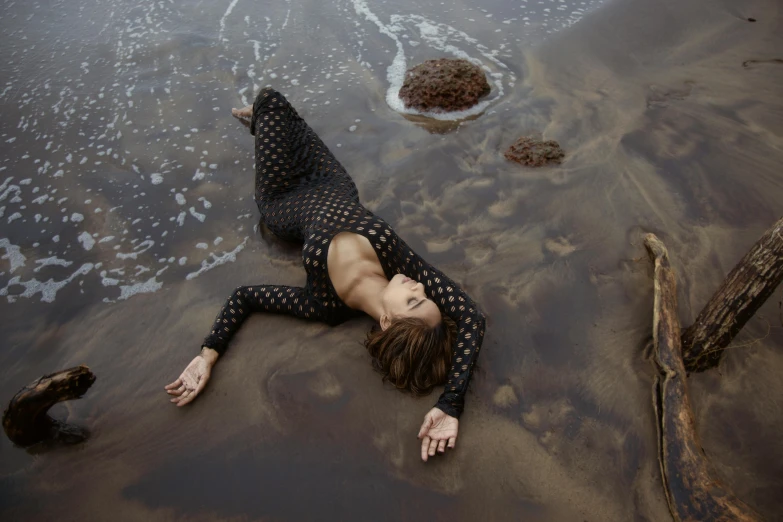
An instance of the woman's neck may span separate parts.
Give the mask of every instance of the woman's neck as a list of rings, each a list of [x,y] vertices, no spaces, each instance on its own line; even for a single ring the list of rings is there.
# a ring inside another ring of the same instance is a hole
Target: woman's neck
[[[383,276],[376,274],[368,274],[367,276],[360,279],[351,289],[349,293],[343,300],[348,307],[361,310],[369,315],[379,322],[383,312],[381,299],[381,295],[390,282]]]

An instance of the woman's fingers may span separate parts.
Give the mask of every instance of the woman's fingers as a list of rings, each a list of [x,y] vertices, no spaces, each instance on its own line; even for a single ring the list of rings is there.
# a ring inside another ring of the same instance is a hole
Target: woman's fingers
[[[181,377],[180,379],[179,377],[178,379],[171,383],[165,386],[165,389],[168,390],[179,387],[182,383]]]
[[[192,390],[187,390],[181,397],[177,405],[179,407],[183,406],[191,402],[195,395]]]
[[[174,396],[170,401],[178,406],[183,406],[192,401],[206,384],[206,379],[202,378],[196,388],[189,384],[183,383],[176,389],[167,389],[167,393]]]
[[[183,394],[186,390],[187,389],[185,383],[178,388],[173,390],[167,390],[167,394],[179,396]]]
[[[431,456],[435,456],[438,445],[438,441],[436,440],[431,440],[430,445],[429,443],[428,455]]]
[[[452,437],[448,439],[448,447],[453,449],[455,447],[456,441],[456,437]]]
[[[426,415],[417,437],[417,438],[421,439],[427,432],[432,425],[433,423],[432,417],[430,415]]]
[[[421,458],[425,463],[428,459],[428,451],[431,439],[427,436],[423,436],[425,437],[422,439],[421,448]]]
[[[444,453],[445,451],[447,440],[443,439],[445,440],[440,440],[438,443],[437,451],[440,453]]]

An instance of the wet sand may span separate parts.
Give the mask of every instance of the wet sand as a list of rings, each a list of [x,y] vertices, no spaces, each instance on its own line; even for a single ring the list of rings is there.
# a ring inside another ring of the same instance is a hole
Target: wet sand
[[[726,274],[783,209],[783,65],[770,60],[783,58],[783,14],[777,2],[615,0],[566,29],[539,40],[512,37],[522,18],[508,24],[478,16],[470,34],[481,39],[504,30],[502,94],[481,116],[450,129],[408,120],[386,106],[386,67],[362,67],[362,61],[390,61],[394,48],[370,23],[354,32],[374,45],[359,58],[343,24],[367,24],[350,6],[326,12],[316,23],[305,4],[275,15],[300,36],[285,33],[261,61],[278,71],[278,79],[234,72],[230,52],[208,42],[233,39],[231,18],[196,13],[185,31],[150,35],[149,79],[133,68],[137,93],[107,104],[82,124],[74,111],[72,132],[24,139],[18,119],[42,125],[50,116],[42,109],[29,117],[23,95],[3,99],[5,157],[58,158],[67,152],[43,149],[49,138],[75,149],[123,110],[135,120],[113,146],[123,155],[95,166],[92,156],[75,184],[67,176],[50,180],[73,200],[93,200],[82,213],[98,239],[129,229],[136,243],[87,250],[77,245],[78,228],[48,229],[75,243],[68,274],[90,262],[92,275],[60,289],[50,304],[7,283],[13,274],[46,280],[54,265],[33,274],[37,223],[0,221],[29,264],[12,274],[9,257],[0,264],[9,299],[1,301],[0,397],[6,399],[39,375],[84,362],[99,378],[85,399],[54,408],[55,415],[92,429],[92,439],[80,446],[28,453],[0,440],[0,515],[5,520],[426,520],[670,520],[660,480],[651,393],[653,371],[643,354],[652,323],[652,271],[640,239],[652,230],[666,242],[678,278],[681,322],[688,325]],[[297,59],[315,69],[320,61],[313,49],[346,54],[346,81],[330,82],[318,102],[303,102],[310,84],[287,85],[284,91],[356,180],[364,204],[386,219],[411,246],[463,285],[488,313],[488,329],[454,452],[423,465],[415,434],[436,397],[413,400],[380,383],[360,342],[370,323],[359,320],[335,328],[278,317],[254,317],[242,328],[202,396],[185,409],[173,408],[162,390],[193,356],[224,298],[239,284],[305,282],[296,247],[262,237],[253,230],[258,215],[252,203],[252,139],[228,112],[250,94],[253,82],[282,81],[282,65]],[[718,370],[688,379],[702,443],[720,478],[768,520],[781,520],[783,480],[783,351],[782,293],[779,289],[736,339]],[[503,159],[502,151],[528,129],[559,141],[568,154],[562,166],[528,171]],[[135,280],[132,263],[117,266],[117,252],[142,252],[156,219],[173,230],[155,243]],[[133,48],[97,48],[94,64],[110,66]],[[179,66],[194,83],[164,91]],[[173,124],[196,128],[191,137],[170,140]],[[143,230],[126,225],[137,216],[154,215]],[[155,292],[117,291],[148,280]],[[36,66],[15,56],[6,72]],[[198,274],[226,252],[235,252],[224,264]],[[258,49],[245,43],[245,68]],[[15,164],[1,175],[43,164]],[[251,15],[240,2],[231,16]],[[491,5],[508,20],[511,7]],[[151,173],[161,173],[164,182],[150,185]],[[181,166],[167,172],[164,157]]]

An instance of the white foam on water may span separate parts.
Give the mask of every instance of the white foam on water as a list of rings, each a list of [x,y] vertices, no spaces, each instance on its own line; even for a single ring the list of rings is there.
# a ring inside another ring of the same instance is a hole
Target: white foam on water
[[[151,240],[145,240],[140,243],[134,247],[133,252],[127,253],[118,252],[115,257],[123,260],[127,259],[131,259],[136,260],[140,254],[141,254],[152,248],[155,244],[155,242]]]
[[[195,210],[195,207],[190,207],[189,210],[190,214],[201,222],[203,223],[205,221],[206,215],[200,213]]]
[[[34,272],[38,272],[43,268],[47,266],[57,266],[68,267],[74,263],[54,256],[48,258],[40,259],[34,261],[35,263],[41,265],[34,269]]]
[[[225,25],[227,17],[229,16],[238,2],[238,0],[231,0],[226,10],[219,23],[220,27],[218,35],[218,40],[223,41],[229,41],[223,37],[223,33],[225,29]]]
[[[69,283],[79,276],[85,275],[91,271],[95,265],[91,263],[85,263],[75,272],[65,279],[60,281],[56,281],[52,279],[42,282],[34,278],[28,281],[22,281],[20,277],[16,276],[10,280],[5,288],[0,289],[0,296],[7,296],[8,302],[14,302],[17,297],[22,297],[29,298],[40,292],[41,296],[41,301],[49,303],[54,302],[57,292]],[[18,285],[25,287],[21,294],[8,295],[8,287]]]
[[[82,214],[78,213],[73,213],[70,218],[72,222],[74,222],[78,223],[83,221],[84,220],[84,216]]]
[[[157,281],[155,276],[144,282],[130,285],[121,285],[120,288],[121,293],[117,300],[125,300],[138,294],[145,293],[152,293],[162,288],[163,283]]]
[[[158,185],[162,183],[164,179],[162,174],[158,173],[153,173],[151,174],[150,175],[150,180],[153,185]]]
[[[219,256],[213,253],[209,253],[212,259],[211,261],[205,260],[201,261],[201,267],[198,271],[189,273],[185,276],[187,280],[191,280],[208,271],[219,266],[227,263],[236,261],[237,254],[243,250],[249,238],[245,237],[242,243],[239,244],[236,248],[229,252],[225,252]]]
[[[288,23],[291,10],[291,8],[289,7],[286,13],[285,18],[282,25],[281,24],[280,32],[282,32],[286,27]],[[290,1],[288,0],[286,1],[289,1],[290,4]]]
[[[10,202],[18,202],[22,200],[18,199],[21,189],[18,185],[11,185],[6,188],[4,184],[3,186],[0,186],[0,190],[3,190],[3,192],[0,196],[0,201],[4,201],[12,191],[15,193],[15,197]]]
[[[397,48],[396,54],[387,70],[387,80],[390,86],[387,92],[386,100],[388,105],[395,110],[404,110],[404,106],[398,95],[403,81],[399,78],[404,78],[406,67],[406,61],[405,54],[402,42],[390,28],[381,22],[379,18],[371,11],[364,0],[352,0],[354,9],[358,15],[362,15],[369,21],[376,25],[381,33],[387,36],[393,40]]]
[[[25,266],[26,258],[20,251],[20,247],[16,245],[11,244],[7,238],[0,239],[0,248],[5,249],[6,253],[0,259],[8,259],[10,264],[10,273],[12,273],[18,268]]]
[[[100,274],[101,280],[101,284],[104,286],[115,286],[119,285],[120,281],[119,279],[118,279],[107,277],[107,271],[102,271]]]
[[[95,244],[95,240],[93,238],[89,233],[85,231],[80,234],[77,238],[77,240],[82,246],[86,250],[91,250]]]

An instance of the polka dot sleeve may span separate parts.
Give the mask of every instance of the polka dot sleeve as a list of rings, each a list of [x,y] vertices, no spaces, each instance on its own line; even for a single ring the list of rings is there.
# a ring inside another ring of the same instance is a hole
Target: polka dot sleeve
[[[306,288],[276,285],[260,285],[254,286],[238,287],[225,303],[215,320],[210,333],[205,339],[202,346],[214,349],[222,355],[226,350],[231,339],[239,329],[246,318],[253,313],[271,313],[292,315],[299,318],[329,321],[328,310],[315,300]]]
[[[409,248],[404,261],[405,267],[402,271],[423,284],[428,297],[434,301],[442,312],[456,322],[458,335],[452,354],[452,361],[444,391],[439,398],[435,406],[451,416],[459,418],[464,408],[464,400],[474,366],[478,357],[485,330],[485,317],[474,301],[449,278],[437,269],[430,265]]]

